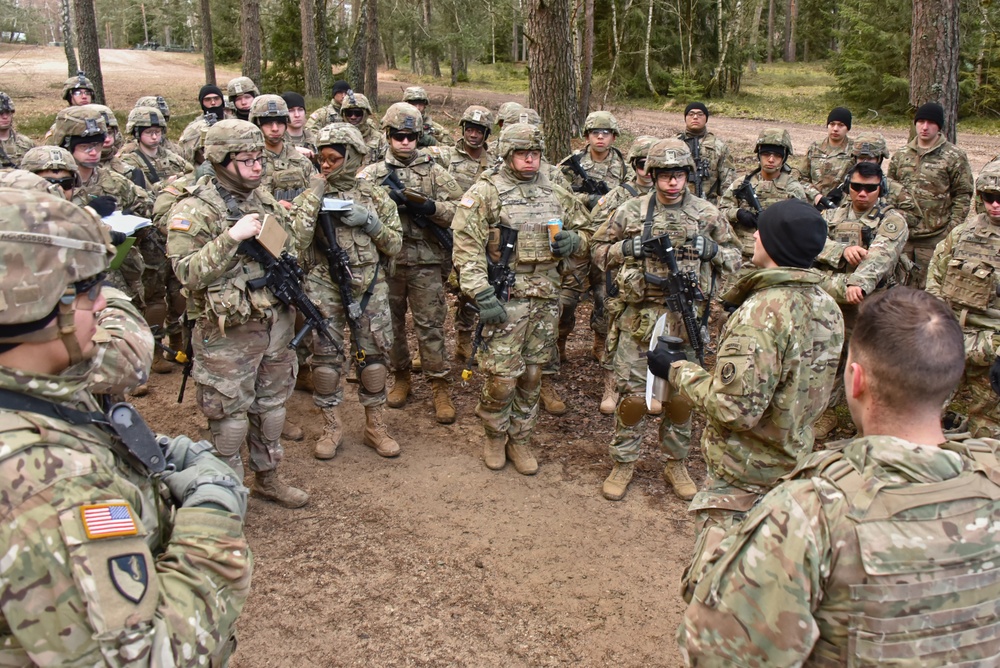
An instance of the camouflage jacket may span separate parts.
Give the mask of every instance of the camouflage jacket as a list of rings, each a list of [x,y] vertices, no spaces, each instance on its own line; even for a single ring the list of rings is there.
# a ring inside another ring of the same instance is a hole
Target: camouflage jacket
[[[904,272],[899,268],[900,260],[909,232],[905,219],[899,211],[880,202],[859,216],[848,199],[841,207],[823,213],[829,227],[829,237],[816,262],[819,269],[830,269],[831,276],[827,289],[839,303],[846,303],[846,288],[850,286],[859,287],[869,296],[878,288],[901,282]],[[850,246],[858,246],[866,249],[869,253],[855,268],[844,259],[844,251]]]
[[[163,147],[159,147],[158,154],[155,158],[150,158],[141,152],[135,144],[130,143],[125,146],[119,154],[119,158],[128,165],[141,171],[147,184],[147,191],[155,198],[165,185],[176,178],[194,170],[192,164],[180,156]]]
[[[173,150],[190,163],[195,164],[195,152],[198,147],[202,131],[209,127],[204,114],[197,117],[188,124],[183,131],[177,144],[179,150]],[[231,116],[228,111],[224,114],[227,119]]]
[[[705,666],[941,666],[990,664],[998,641],[996,602],[1000,546],[995,539],[994,522],[1000,508],[1000,473],[995,453],[1000,441],[964,441],[926,447],[886,435],[860,438],[808,457],[791,478],[772,491],[723,540],[700,577],[677,637],[690,665]]]
[[[306,130],[312,131],[313,133],[318,134],[319,130],[332,123],[343,122],[340,112],[340,105],[332,97],[330,103],[326,106],[316,109],[308,118],[305,125]]]
[[[894,203],[905,214],[909,226],[911,240],[936,236],[964,222],[970,210],[973,191],[973,177],[971,167],[965,153],[939,134],[934,145],[926,149],[918,148],[916,137],[893,155],[888,168],[887,177],[898,181],[904,191]]]
[[[0,410],[0,539],[7,555],[0,569],[0,665],[153,665],[200,666],[226,649],[249,590],[253,562],[239,516],[205,508],[179,508],[172,515],[165,501],[170,495],[160,482],[132,469],[112,451],[112,438],[97,426],[72,424],[34,413]],[[29,376],[4,368],[0,370],[0,388],[88,411],[97,410],[85,375]],[[117,521],[113,531],[98,524],[102,512]]]
[[[805,189],[791,174],[782,170],[775,180],[764,180],[759,170],[755,170],[749,177],[750,182],[764,211],[775,202],[794,198],[807,200]],[[742,244],[744,258],[749,258],[753,256],[754,243],[753,234],[755,230],[737,224],[737,211],[742,208],[753,212],[753,208],[743,199],[735,196],[746,177],[734,180],[726,190],[719,203],[719,207],[728,222],[732,224]]]
[[[456,142],[442,125],[432,120],[429,115],[425,114],[423,116],[424,123],[423,126],[423,136],[420,140],[424,141],[428,138],[433,138],[437,145],[448,147],[456,146]],[[431,144],[425,144],[430,146]],[[420,144],[422,146],[426,145]]]
[[[0,139],[0,169],[13,169],[19,167],[23,155],[29,150],[35,146],[34,141],[28,137],[17,132],[11,128],[8,139],[4,140]]]
[[[284,138],[285,143],[298,147],[308,148],[315,153],[317,150],[316,144],[317,132],[311,129],[303,127],[302,134],[295,136],[286,131]]]
[[[265,148],[264,155],[267,161],[265,172],[259,186],[276,197],[280,191],[290,191],[303,190],[309,187],[309,181],[315,171],[312,163],[294,148],[291,144],[283,143],[281,151],[277,154]],[[283,198],[291,202],[292,197]]]
[[[697,141],[699,152],[699,159],[704,162],[708,176],[702,182],[703,198],[715,204],[732,182],[735,176],[735,165],[726,143],[710,132],[706,132],[702,135],[694,135],[686,131],[676,136],[687,144],[691,150],[693,160],[694,154],[693,147]],[[696,194],[696,188],[693,176],[688,181],[688,189],[692,194]]]
[[[107,195],[115,198],[118,210],[140,216],[147,217],[151,216],[153,207],[153,199],[147,191],[132,183],[129,179],[104,165],[95,168],[89,180],[74,191],[72,201],[81,206],[85,206],[94,198]]]
[[[591,219],[584,206],[568,191],[552,183],[542,171],[529,181],[520,181],[506,165],[496,174],[484,174],[466,193],[457,206],[453,226],[455,235],[454,264],[459,274],[461,291],[471,298],[490,288],[487,276],[487,252],[496,262],[501,259],[500,241],[502,228],[518,229],[518,238],[508,264],[515,272],[515,281],[511,291],[511,298],[534,297],[557,300],[561,283],[560,259],[552,255],[546,222],[554,218],[561,218],[564,229],[577,231],[583,243],[573,257],[582,259],[589,255],[588,247],[593,231]]]
[[[707,422],[701,442],[707,466],[714,475],[745,491],[761,495],[777,484],[779,478],[791,472],[800,458],[812,449],[814,442],[812,425],[826,407],[832,390],[844,337],[844,319],[834,299],[822,289],[823,273],[812,270],[783,267],[753,270],[742,276],[722,298],[725,303],[737,305],[721,334],[714,373],[690,362],[682,362],[671,369],[670,383],[705,414]]]
[[[455,213],[455,201],[462,197],[462,191],[452,176],[424,151],[418,151],[414,158],[405,165],[389,151],[383,161],[367,166],[358,176],[376,185],[383,185],[390,171],[394,171],[404,186],[434,200],[436,208],[435,213],[429,217],[432,224],[445,228],[449,228]],[[447,252],[435,238],[430,229],[422,229],[413,220],[410,214],[403,212],[400,216],[403,235],[403,246],[396,258],[396,263],[402,265],[440,264],[448,261]]]
[[[806,189],[809,201],[813,202],[817,193],[825,196],[836,187],[841,185],[848,171],[856,162],[853,154],[853,139],[846,137],[843,145],[839,147],[832,147],[828,138],[811,144],[805,155],[798,162],[798,169],[793,169],[792,173]]]
[[[650,193],[653,188],[652,184],[645,186],[638,183],[636,178],[630,182],[624,183],[600,198],[591,213],[594,222],[599,226],[608,220],[618,207],[632,199]]]
[[[96,344],[96,353],[92,358],[80,363],[90,370],[88,389],[95,394],[121,395],[147,382],[155,348],[152,333],[140,312],[124,292],[109,286],[103,286],[102,291],[108,306],[99,313],[96,332],[93,339]]]
[[[369,149],[368,153],[362,165],[366,166],[377,163],[385,159],[388,151],[388,144],[384,134],[373,119],[367,117],[364,124],[358,128],[361,132],[363,138]]]
[[[458,140],[454,147],[449,148],[432,147],[428,149],[439,163],[454,177],[460,188],[464,193],[495,161],[494,157],[485,147],[477,160],[473,158],[466,152],[464,138]],[[436,155],[432,150],[436,148],[438,149]]]
[[[617,148],[612,146],[604,160],[597,162],[592,157],[588,144],[578,153],[580,165],[586,173],[589,178],[605,184],[609,192],[623,183],[632,181],[636,178],[634,171]],[[571,155],[559,162],[564,178],[571,184],[571,188],[575,195],[584,205],[589,207],[590,194],[578,190],[583,186],[583,178],[573,170],[570,164]]]

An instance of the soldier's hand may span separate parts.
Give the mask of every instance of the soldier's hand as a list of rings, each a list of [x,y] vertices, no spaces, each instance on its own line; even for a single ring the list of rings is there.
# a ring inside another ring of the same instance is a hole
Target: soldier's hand
[[[991,387],[993,389],[994,393],[1000,396],[1000,355],[997,356],[990,370],[990,374],[989,375]]]
[[[836,205],[833,201],[826,197],[821,195],[821,196],[817,198],[817,201],[815,205],[817,209],[822,210],[820,211],[836,208]]]
[[[426,216],[433,216],[436,211],[436,202],[429,198],[422,203],[415,203],[411,201],[407,201],[407,207],[409,212],[414,214]]]
[[[843,256],[846,261],[853,266],[857,266],[860,262],[866,258],[868,254],[868,250],[860,246],[850,246],[845,249]]]
[[[109,216],[117,209],[117,202],[114,197],[107,195],[103,195],[92,199],[86,204],[95,211],[102,218]]]
[[[368,221],[369,211],[363,206],[353,202],[350,209],[346,211],[339,212],[341,222],[348,227],[363,227]]]
[[[158,439],[158,443],[164,452],[166,463],[173,466],[176,471],[183,470],[191,466],[199,459],[206,456],[212,456],[212,444],[208,441],[194,441],[188,437],[182,435],[171,438],[161,435]]]
[[[259,214],[254,213],[243,216],[233,226],[228,229],[228,233],[233,240],[238,241],[242,241],[256,236],[261,231],[262,225]]]
[[[306,147],[300,146],[295,146],[296,150],[302,155],[308,159],[312,161],[314,154],[312,150]]]
[[[848,286],[846,290],[846,299],[848,303],[855,305],[860,304],[864,299],[865,295],[863,290],[858,286]]]
[[[681,351],[673,351],[664,345],[659,345],[647,354],[647,363],[649,371],[657,377],[669,380],[669,374],[671,365],[676,362],[686,360],[686,355]]]
[[[397,190],[390,188],[389,191],[389,195],[393,202],[396,204],[397,208],[402,209],[408,205],[408,201],[402,191]]]
[[[590,193],[588,196],[588,209],[593,210],[597,205],[602,196],[600,193]]]
[[[714,258],[718,251],[718,244],[710,238],[702,235],[698,235],[693,238],[691,243],[701,261],[709,261]]]
[[[737,223],[745,227],[756,229],[757,225],[757,215],[753,212],[742,208],[738,210],[736,215]]]
[[[241,519],[245,518],[248,491],[237,478],[232,468],[213,455],[201,456],[184,469],[179,471],[171,471],[163,475],[161,479],[170,491],[176,503],[184,507],[205,507],[221,509],[239,515]]]
[[[503,305],[496,296],[494,289],[492,287],[477,294],[475,297],[479,312],[480,322],[484,324],[498,324],[506,321],[508,316]]]
[[[837,188],[832,191],[828,196],[828,198],[835,206],[839,206],[842,202],[844,197],[844,192],[842,188]]]
[[[553,254],[558,257],[567,257],[572,255],[582,244],[582,238],[577,232],[570,230],[562,230],[553,239],[551,246]]]
[[[622,253],[624,257],[631,257],[637,259],[643,259],[646,255],[642,246],[642,240],[640,236],[636,236],[622,241]]]

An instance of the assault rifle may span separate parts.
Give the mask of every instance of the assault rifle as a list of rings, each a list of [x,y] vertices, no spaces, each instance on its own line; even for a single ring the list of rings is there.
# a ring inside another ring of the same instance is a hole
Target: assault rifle
[[[742,200],[748,204],[754,211],[758,215],[762,212],[763,208],[750,181],[751,174],[745,178],[741,184],[734,192],[734,194],[737,200]]]
[[[509,265],[517,241],[518,231],[513,228],[501,227],[500,243],[501,247],[500,259],[494,263],[487,252],[487,278],[490,285],[494,289],[496,297],[503,303],[509,302],[510,291],[514,284],[516,276],[515,272]],[[472,346],[472,351],[462,372],[462,379],[468,381],[472,375],[471,369],[476,357],[477,351],[483,346],[483,334],[484,324],[480,318],[475,331]]]
[[[453,249],[453,237],[450,229],[442,228],[435,223],[426,215],[410,212],[410,218],[417,227],[424,230],[429,229],[435,239],[450,256]],[[403,184],[395,170],[390,168],[382,184],[391,190],[402,195],[406,202],[421,205],[426,203],[430,198],[412,189],[408,188]]]
[[[669,276],[661,277],[645,272],[645,281],[666,291],[665,303],[669,310],[680,314],[687,334],[688,340],[695,352],[699,363],[704,367],[704,345],[693,305],[694,301],[704,301],[705,297],[699,286],[697,275],[693,272],[680,272],[676,261],[675,250],[668,235],[665,234],[643,241],[642,246],[643,252],[666,264],[669,270]]]
[[[583,167],[580,162],[580,157],[578,153],[572,153],[567,159],[568,165],[573,171],[582,181],[581,185],[575,185],[571,187],[574,192],[580,192],[590,194],[606,195],[609,191],[607,184],[591,177]]]
[[[346,252],[338,243],[332,220],[332,212],[324,207],[319,213],[318,222],[321,230],[327,242],[324,251],[326,255],[331,277],[337,284],[356,351],[355,357],[359,367],[364,367],[366,363],[366,351],[361,347],[358,331],[359,323],[363,310],[360,304],[354,299],[352,285],[354,277],[350,268],[349,258]]]
[[[182,403],[184,398],[187,383],[193,368],[193,330],[195,321],[185,317],[184,326],[187,330],[188,337],[186,347],[183,354],[185,357],[183,364],[182,379],[178,394],[177,403]]]
[[[838,207],[842,201],[845,193],[844,190],[844,182],[835,187],[831,191],[821,198],[817,207],[821,211]]]
[[[691,151],[695,167],[693,174],[696,195],[701,198],[705,197],[703,186],[704,181],[711,178],[707,159],[701,157],[700,148],[700,137],[690,137],[684,141],[688,144]]]

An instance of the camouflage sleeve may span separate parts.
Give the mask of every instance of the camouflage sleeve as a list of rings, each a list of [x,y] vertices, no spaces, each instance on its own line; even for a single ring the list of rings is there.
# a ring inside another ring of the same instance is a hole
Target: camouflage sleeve
[[[948,228],[953,228],[963,223],[970,212],[974,187],[974,181],[971,166],[964,151],[955,148],[955,159],[948,170],[951,182],[951,203]]]
[[[389,196],[387,189],[377,185],[371,185],[371,196],[375,206],[375,210],[382,224],[380,230],[372,238],[379,251],[385,256],[392,257],[400,252],[402,245],[402,228],[396,205]]]
[[[895,211],[889,211],[881,222],[869,247],[867,255],[847,278],[846,282],[848,286],[860,287],[869,296],[883,280],[891,276],[900,258],[907,240],[909,229],[903,216]]]
[[[591,212],[592,219],[599,225],[609,219],[611,214],[622,204],[632,197],[624,187],[619,186],[600,198],[595,207]]]
[[[591,244],[592,261],[602,272],[620,266],[624,260],[621,243],[624,239],[628,216],[628,207],[622,207],[618,208],[605,222],[600,225],[594,234]]]
[[[435,213],[430,217],[434,222],[443,227],[449,227],[455,214],[456,202],[462,198],[463,191],[451,174],[437,163],[433,163],[433,178],[435,189],[434,197],[436,206]]]
[[[711,261],[712,265],[720,269],[725,273],[734,273],[739,270],[742,264],[742,246],[735,232],[718,209],[713,206],[711,212],[702,219],[702,224],[706,232],[719,246],[719,250]]]
[[[322,192],[325,188],[325,180],[321,187],[318,178],[314,181],[310,180],[310,187],[296,197],[292,202],[292,207],[288,212],[290,222],[288,230],[292,241],[292,254],[299,258],[303,257],[306,250],[312,245],[315,233],[315,224],[322,202]]]
[[[812,203],[812,199],[809,198],[806,188],[802,183],[794,179],[790,179],[787,186],[788,193],[792,197]],[[812,190],[819,194],[813,187]]]
[[[494,196],[495,188],[489,181],[481,180],[472,185],[458,204],[452,224],[454,236],[453,264],[458,271],[460,282],[460,290],[470,298],[490,288],[487,275],[486,247],[490,228],[490,222],[499,216],[499,204]]]
[[[954,246],[966,225],[960,225],[952,230],[936,247],[928,266],[925,289],[928,293],[942,299],[944,298],[942,287],[947,268],[952,256]]]
[[[422,150],[432,157],[436,163],[448,171],[451,161],[451,149],[446,146],[433,146],[422,149]]]
[[[318,132],[325,124],[321,122],[327,117],[327,107],[321,107],[313,112],[306,121],[305,128],[307,131],[314,132]]]
[[[890,160],[886,174],[887,179],[899,182],[898,174],[901,152],[906,149],[905,148],[893,154]]]
[[[819,636],[819,629],[813,615],[822,598],[825,576],[830,570],[830,537],[821,502],[808,480],[782,484],[766,496],[722,542],[730,547],[724,554],[713,554],[714,562],[699,581],[678,633],[679,642],[690,666],[800,666],[810,655]]]
[[[105,286],[102,290],[108,305],[97,317],[98,332],[95,336],[96,354],[89,361],[91,372],[89,390],[96,394],[123,394],[148,381],[149,370],[152,363],[155,349],[152,333],[139,311],[125,293],[113,287]]]
[[[719,181],[718,188],[720,195],[727,191],[734,181],[736,176],[735,163],[729,150],[728,145],[720,142],[720,153],[717,164],[718,176]]]
[[[204,291],[227,271],[236,257],[239,243],[228,234],[228,228],[222,215],[212,210],[208,204],[193,197],[181,201],[168,213],[167,232],[167,255],[171,259],[175,274],[182,285],[189,290]]]
[[[581,204],[570,192],[558,186],[554,186],[553,192],[559,200],[565,212],[563,221],[565,229],[577,232],[581,237],[581,245],[571,257],[583,259],[590,257],[590,240],[595,231],[596,226],[585,204]]]
[[[737,198],[735,193],[740,184],[735,179],[725,190],[720,198],[718,208],[728,223],[736,223],[737,219],[737,213],[741,207],[741,203]]]

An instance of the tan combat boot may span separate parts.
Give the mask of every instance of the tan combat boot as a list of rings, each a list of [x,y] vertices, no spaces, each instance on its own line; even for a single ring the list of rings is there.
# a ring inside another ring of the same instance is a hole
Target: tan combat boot
[[[592,353],[596,361],[600,362],[604,359],[606,343],[605,335],[594,332],[594,340],[592,346]]]
[[[603,394],[600,406],[600,412],[605,415],[614,415],[619,399],[619,394],[616,389],[616,381],[614,372],[607,369],[604,373],[604,383]]]
[[[315,388],[313,383],[311,367],[303,365],[299,367],[297,378],[296,376],[295,390],[313,393]]]
[[[155,355],[152,369],[155,373],[164,374],[169,374],[173,372],[178,363],[167,359],[160,352]],[[183,334],[179,332],[169,334],[168,346],[176,353],[185,353],[185,348]]]
[[[299,508],[307,504],[310,496],[304,491],[286,484],[278,478],[277,470],[256,472],[252,492],[254,496],[270,500],[286,508]]]
[[[540,400],[545,411],[552,415],[558,416],[566,413],[567,407],[565,403],[559,396],[553,384],[550,376],[543,376],[540,393]]]
[[[518,443],[508,440],[506,447],[506,458],[510,460],[518,472],[523,475],[534,475],[538,470],[538,465],[536,460],[529,448],[527,443]]]
[[[602,494],[607,500],[617,501],[622,499],[633,476],[635,467],[635,462],[615,462],[613,469],[602,485]]]
[[[822,441],[828,438],[831,433],[838,427],[839,419],[835,409],[831,408],[827,408],[813,426],[815,441]]]
[[[506,463],[506,445],[507,437],[505,433],[494,436],[487,435],[484,445],[484,461],[487,467],[492,470],[498,470],[503,469]]]
[[[392,408],[400,408],[405,405],[409,396],[411,389],[411,373],[408,369],[407,371],[398,371],[394,372],[394,384],[387,397],[388,406]]]
[[[314,447],[314,457],[321,460],[328,460],[333,458],[342,442],[343,436],[343,428],[341,418],[341,407],[338,405],[333,407],[323,408],[322,413],[325,424],[323,432]]]
[[[364,444],[375,449],[380,456],[389,458],[398,456],[400,452],[400,446],[387,432],[387,427],[384,421],[384,405],[365,406],[366,422],[364,434]]]
[[[285,440],[298,442],[303,440],[305,435],[304,430],[297,424],[286,418],[286,419],[282,428],[281,438]]]
[[[466,331],[457,331],[456,345],[454,357],[457,363],[464,364],[472,354],[472,332]]]
[[[151,370],[155,373],[160,374],[169,374],[173,372],[175,364],[165,358],[163,352],[158,349],[154,349],[154,359],[151,366]]]
[[[455,422],[456,416],[456,412],[450,396],[450,387],[447,379],[433,378],[432,383],[433,401],[435,410],[435,414],[437,422],[443,424],[451,424]]]
[[[414,354],[412,358],[411,363],[412,372],[417,373],[422,373],[422,362],[420,353],[418,349]]]
[[[561,336],[557,338],[557,346],[559,357],[560,363],[566,363],[568,359],[566,352],[567,337]]]
[[[684,500],[691,500],[698,491],[696,486],[689,474],[684,460],[668,460],[664,469],[663,474],[664,479],[672,488],[675,495]]]

